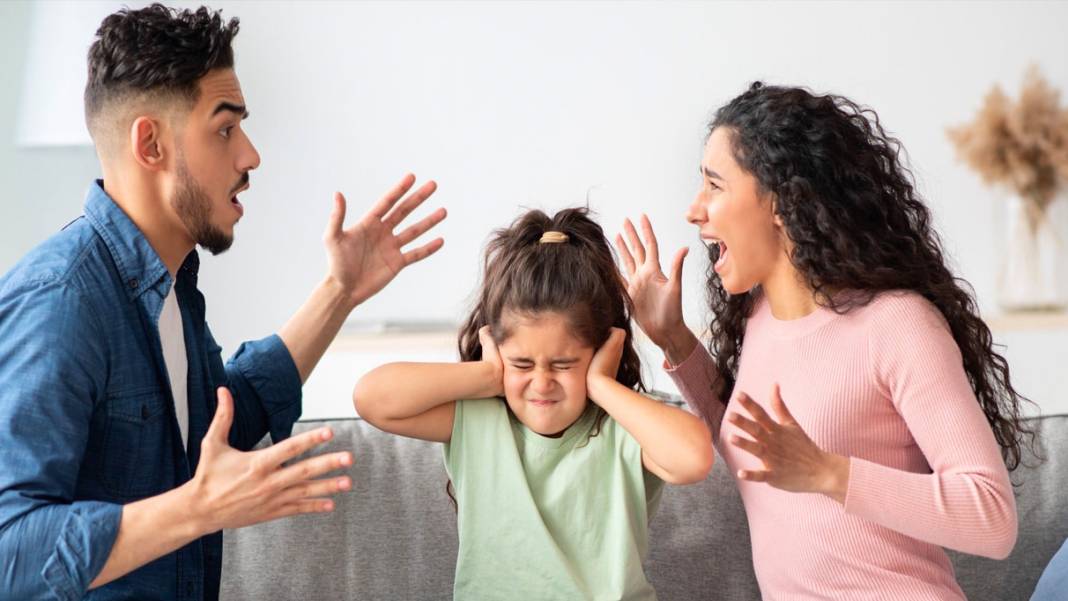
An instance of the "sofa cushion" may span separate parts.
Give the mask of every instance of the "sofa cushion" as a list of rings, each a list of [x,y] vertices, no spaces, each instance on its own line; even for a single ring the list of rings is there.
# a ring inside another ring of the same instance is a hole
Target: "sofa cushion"
[[[450,599],[456,553],[455,512],[448,497],[440,445],[385,434],[359,419],[299,422],[294,432],[305,431],[329,423],[336,432],[325,450],[353,450],[353,490],[338,497],[333,514],[296,517],[224,533],[223,600],[263,599],[345,600]],[[736,601],[760,598],[753,572],[747,523],[737,488],[720,460],[706,482],[691,486],[668,486],[652,523],[647,573],[662,600],[710,599]],[[1040,449],[1047,460],[1015,471],[1021,532],[1014,552],[1005,562],[951,553],[960,583],[971,601],[1026,600],[1046,564],[1068,534],[1068,504],[1058,498],[1068,486],[1068,415],[1028,420],[1042,434]]]
[[[1035,587],[1044,568],[1068,536],[1068,415],[1052,415],[1026,420],[1027,425],[1035,429],[1037,436],[1035,445],[1038,457],[1028,454],[1023,457],[1026,465],[1022,465],[1011,474],[1015,487],[1019,525],[1018,541],[1009,557],[1000,561],[949,551],[958,580],[970,601],[1026,601]]]

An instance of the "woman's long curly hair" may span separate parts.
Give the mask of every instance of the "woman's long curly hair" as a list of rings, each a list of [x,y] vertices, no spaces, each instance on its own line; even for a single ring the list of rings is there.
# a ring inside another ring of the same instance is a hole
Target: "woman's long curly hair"
[[[904,163],[902,143],[886,133],[874,111],[839,95],[816,95],[803,88],[769,86],[757,82],[716,112],[707,132],[724,127],[730,134],[733,159],[758,181],[761,193],[774,200],[774,209],[794,246],[790,261],[816,295],[817,303],[841,314],[868,303],[882,291],[908,289],[921,295],[940,309],[961,352],[965,372],[1011,471],[1021,463],[1023,438],[1035,435],[1020,422],[1020,403],[1028,400],[1013,389],[1006,360],[995,351],[990,330],[979,316],[971,285],[951,273],[930,213],[916,191],[913,176]],[[707,290],[712,316],[709,347],[718,371],[715,396],[726,403],[735,385],[746,320],[753,310],[760,291],[729,295],[712,269],[708,270]],[[718,257],[719,248],[709,248],[712,265]]]
[[[476,304],[459,332],[458,344],[461,361],[478,361],[481,357],[482,349],[478,334],[481,327],[489,325],[492,338],[499,344],[508,338],[507,324],[501,319],[507,313],[528,316],[544,312],[556,312],[566,316],[570,330],[576,338],[596,350],[607,341],[613,326],[626,331],[623,353],[616,379],[630,389],[643,390],[640,359],[635,349],[630,323],[632,308],[623,278],[616,265],[613,253],[601,227],[591,219],[587,208],[570,208],[559,211],[551,217],[539,210],[531,210],[518,217],[509,227],[496,230],[486,248],[481,286]],[[543,234],[551,230],[567,235],[567,240],[559,243],[540,243]]]

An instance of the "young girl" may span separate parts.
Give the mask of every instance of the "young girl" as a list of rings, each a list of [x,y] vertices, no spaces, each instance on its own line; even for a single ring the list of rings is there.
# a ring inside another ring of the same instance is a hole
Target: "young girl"
[[[664,482],[683,484],[704,480],[713,462],[709,430],[698,417],[641,395],[640,363],[631,337],[629,299],[602,229],[581,209],[567,209],[551,217],[537,210],[526,213],[509,227],[496,232],[488,248],[479,300],[459,334],[461,363],[393,363],[373,370],[358,381],[353,396],[358,414],[377,427],[396,434],[444,443],[445,464],[456,492],[459,545],[454,591],[455,599],[548,600],[573,599],[656,599],[641,566],[648,547],[648,522]]]
[[[1005,462],[1017,465],[1025,432],[1018,419],[1019,397],[1011,386],[1006,361],[992,350],[991,333],[979,317],[970,291],[948,268],[930,216],[901,160],[900,143],[886,135],[874,113],[840,96],[816,95],[804,89],[755,85],[715,113],[700,166],[702,184],[686,215],[709,247],[712,266],[706,283],[713,313],[709,351],[701,346],[682,320],[679,277],[685,252],[676,253],[670,278],[661,274],[653,228],[643,219],[644,245],[631,224],[625,224],[629,244],[618,238],[640,327],[666,352],[670,371],[687,401],[712,424],[716,445],[736,478],[749,519],[755,571],[764,599],[934,600],[959,601],[965,599],[943,547],[994,558],[1007,557],[1017,536],[1016,508]]]

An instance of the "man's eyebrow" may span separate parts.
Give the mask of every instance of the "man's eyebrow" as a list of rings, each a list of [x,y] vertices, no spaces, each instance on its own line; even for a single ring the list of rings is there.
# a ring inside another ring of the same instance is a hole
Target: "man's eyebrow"
[[[722,176],[708,168],[703,166],[699,166],[699,172],[705,176],[709,178],[716,179],[723,181]]]
[[[217,105],[212,114],[214,116],[223,111],[228,111],[239,115],[243,119],[249,118],[249,113],[245,105],[239,105],[223,101]]]

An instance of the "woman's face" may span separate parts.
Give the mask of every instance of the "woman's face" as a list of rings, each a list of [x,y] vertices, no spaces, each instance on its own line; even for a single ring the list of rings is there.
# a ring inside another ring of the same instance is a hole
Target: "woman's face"
[[[781,222],[774,212],[770,194],[761,194],[757,179],[737,165],[731,149],[730,131],[721,127],[713,130],[706,143],[700,167],[703,183],[686,213],[687,220],[699,228],[701,238],[708,245],[719,244],[720,256],[714,267],[728,294],[741,294],[766,281],[776,269],[781,268],[783,262],[789,263]]]
[[[544,312],[533,316],[518,316],[507,312],[502,318],[510,335],[497,345],[504,368],[503,381],[506,400],[512,411],[523,424],[535,432],[544,436],[556,436],[561,434],[581,416],[587,405],[586,376],[595,350],[572,335],[570,324],[564,315],[554,312]]]

